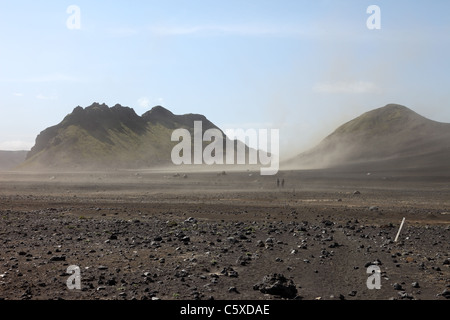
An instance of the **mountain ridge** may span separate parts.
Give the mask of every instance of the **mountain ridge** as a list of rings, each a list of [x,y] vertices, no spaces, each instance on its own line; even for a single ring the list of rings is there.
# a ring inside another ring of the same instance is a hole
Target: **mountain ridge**
[[[41,168],[130,168],[151,167],[171,164],[171,150],[178,142],[171,142],[171,135],[174,129],[184,128],[193,133],[194,121],[201,121],[203,131],[213,128],[223,132],[203,115],[195,114],[176,115],[161,106],[156,106],[141,116],[137,115],[133,109],[116,104],[112,107],[96,102],[85,108],[78,106],[59,123],[44,130],[37,136],[35,144],[27,155],[26,160],[21,166],[22,169]]]
[[[414,167],[414,158],[420,157],[424,160],[426,155],[444,157],[443,153],[450,152],[450,124],[433,121],[422,116],[407,107],[396,104],[389,104],[383,107],[369,111],[347,122],[340,126],[313,148],[300,154],[287,162],[287,164],[310,169],[333,167],[346,165],[350,166],[360,163],[387,161],[394,162],[399,159],[405,159],[405,166]]]

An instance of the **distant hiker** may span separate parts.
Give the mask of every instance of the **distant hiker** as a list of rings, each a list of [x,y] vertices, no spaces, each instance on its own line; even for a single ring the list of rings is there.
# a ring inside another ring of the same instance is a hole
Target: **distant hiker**
[[[277,179],[277,187],[281,186],[280,185],[280,181],[278,177]]]
[[[281,182],[281,185],[283,189],[284,187],[285,182],[284,177]]]

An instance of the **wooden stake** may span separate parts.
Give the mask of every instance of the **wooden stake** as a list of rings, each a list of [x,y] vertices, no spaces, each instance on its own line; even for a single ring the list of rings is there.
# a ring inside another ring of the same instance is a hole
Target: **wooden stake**
[[[401,223],[400,227],[396,236],[394,242],[397,242],[399,236],[405,221],[405,219],[404,217]]]

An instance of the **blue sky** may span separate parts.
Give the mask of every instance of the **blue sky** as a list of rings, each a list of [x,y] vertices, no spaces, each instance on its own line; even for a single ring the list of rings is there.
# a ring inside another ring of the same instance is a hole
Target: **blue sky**
[[[312,146],[340,125],[366,111],[392,103],[402,104],[431,119],[450,123],[450,35],[450,2],[446,0],[421,1],[374,1],[354,0],[302,1],[298,0],[156,1],[0,1],[0,150],[30,149],[40,131],[59,122],[78,105],[85,107],[97,101],[112,106],[117,103],[134,108],[139,115],[157,105],[162,105],[176,114],[201,113],[222,128],[279,128],[283,154],[295,153]],[[369,5],[378,5],[381,10],[381,30],[369,30],[365,24],[370,15],[366,11]],[[66,10],[71,4],[80,8],[80,30],[67,29],[66,22],[71,15]]]

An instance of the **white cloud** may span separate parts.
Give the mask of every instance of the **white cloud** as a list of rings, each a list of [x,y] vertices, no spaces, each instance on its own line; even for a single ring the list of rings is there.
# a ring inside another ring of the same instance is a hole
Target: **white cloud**
[[[151,99],[147,97],[142,97],[137,100],[137,103],[139,107],[147,110],[153,107],[158,104],[161,105],[164,103],[164,99],[160,97],[160,98],[155,99]]]
[[[36,97],[37,99],[42,100],[56,100],[59,98],[55,95],[49,96],[46,96],[42,94],[38,94]]]
[[[166,24],[142,26],[129,26],[105,29],[105,32],[112,37],[131,37],[149,33],[155,36],[182,36],[191,35],[214,36],[222,35],[243,36],[259,36],[304,37],[330,37],[330,30],[323,31],[314,29],[310,26],[304,25],[273,25],[262,23],[246,24],[213,24],[187,25],[172,25]],[[334,35],[333,38],[339,35]]]
[[[34,143],[29,141],[22,141],[16,140],[14,141],[8,141],[0,142],[0,150],[15,151],[25,150],[29,150],[33,147]]]
[[[380,88],[372,82],[360,81],[351,82],[345,81],[341,81],[337,82],[324,82],[316,84],[313,88],[313,91],[317,93],[336,94],[354,94],[371,93],[375,93],[380,92]]]
[[[179,36],[196,34],[199,35],[226,35],[249,36],[291,36],[306,35],[303,29],[298,27],[285,27],[261,25],[249,25],[208,25],[186,26],[157,26],[148,28],[149,32],[158,36]]]
[[[139,107],[143,108],[147,108],[146,109],[150,107],[150,102],[149,98],[145,97],[140,97],[142,98],[139,98],[137,102]]]
[[[13,93],[13,95],[17,97],[21,97],[25,95],[22,93]]]

